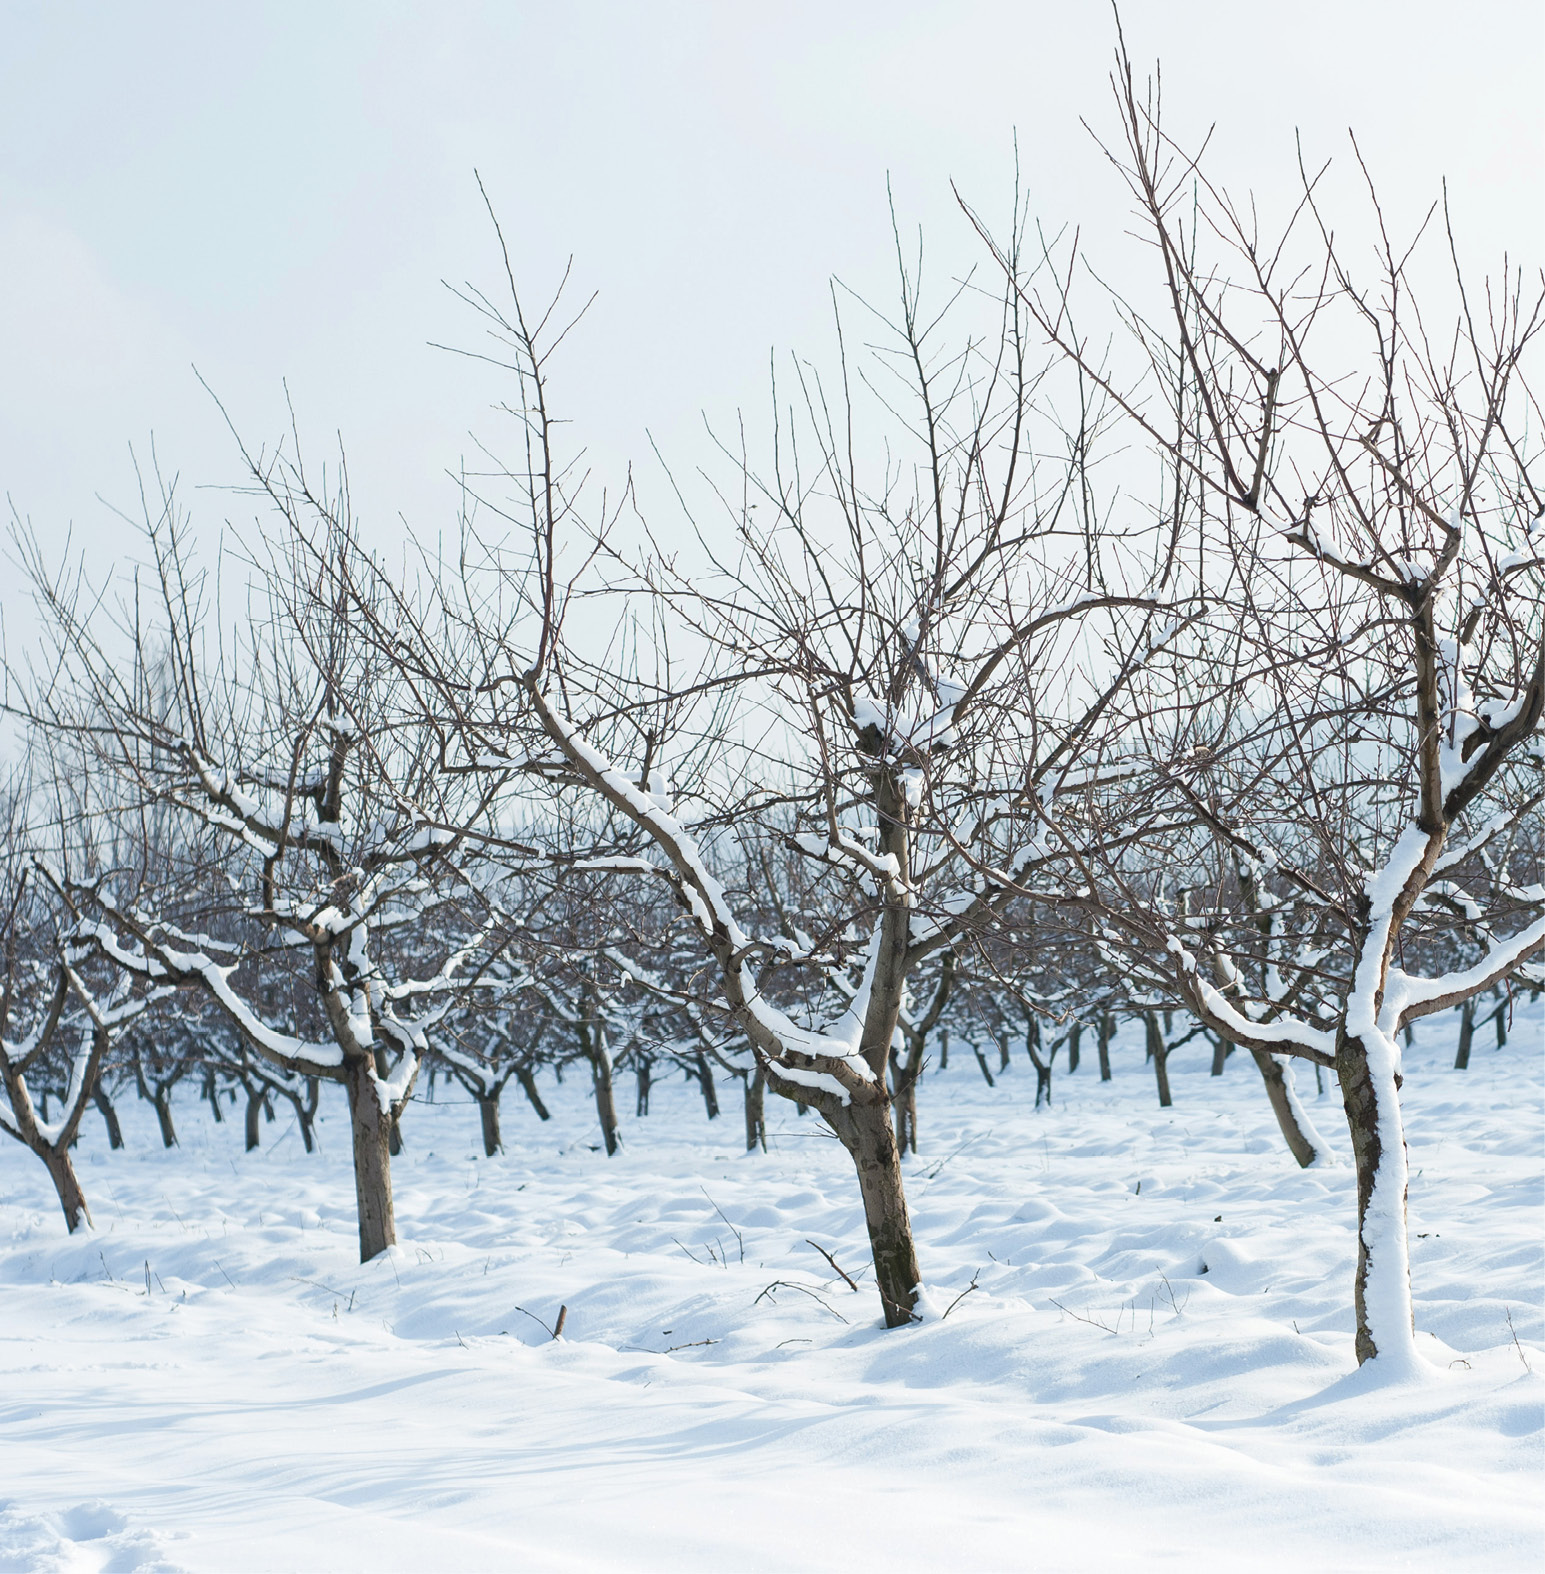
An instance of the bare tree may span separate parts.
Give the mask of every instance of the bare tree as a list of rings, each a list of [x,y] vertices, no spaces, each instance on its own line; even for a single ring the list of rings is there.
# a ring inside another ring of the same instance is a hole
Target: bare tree
[[[1408,1177],[1400,1102],[1402,1029],[1517,976],[1545,946],[1545,885],[1540,864],[1545,663],[1541,485],[1526,435],[1540,420],[1526,377],[1545,307],[1543,284],[1507,270],[1478,297],[1466,286],[1442,208],[1424,228],[1450,270],[1444,303],[1418,243],[1396,244],[1370,191],[1373,273],[1365,282],[1326,217],[1324,175],[1305,172],[1301,202],[1281,231],[1266,235],[1253,205],[1235,205],[1162,130],[1156,98],[1141,96],[1123,53],[1114,80],[1126,145],[1112,157],[1128,182],[1160,276],[1153,311],[1117,302],[1136,361],[1113,359],[1076,330],[1068,281],[1023,294],[1027,309],[1157,456],[1167,480],[1155,521],[1172,535],[1174,584],[1207,597],[1208,612],[1131,689],[1121,750],[1141,774],[1056,826],[1075,874],[1046,896],[1091,915],[1107,948],[1138,985],[1184,1005],[1211,1031],[1279,1067],[1304,1058],[1337,1074],[1356,1159],[1359,1243],[1355,1288],[1357,1358],[1415,1359],[1405,1214]],[[1480,937],[1477,957],[1453,969],[1444,960],[1460,927]]]
[[[910,976],[929,958],[972,945],[1046,851],[1037,834],[1042,806],[1084,788],[1083,761],[1116,693],[1171,630],[1148,590],[1152,543],[1121,538],[1099,515],[1089,469],[1105,403],[1080,376],[1049,380],[1027,337],[1022,278],[990,296],[961,285],[935,317],[925,313],[917,264],[902,260],[896,320],[859,308],[882,342],[862,365],[842,354],[835,386],[796,362],[792,409],[777,387],[770,458],[759,466],[741,443],[724,453],[732,484],[707,488],[709,518],[685,508],[698,540],[691,561],[646,539],[629,548],[618,523],[625,496],[588,505],[583,475],[558,452],[547,359],[563,336],[552,310],[528,320],[511,280],[505,305],[469,291],[516,380],[517,462],[477,504],[499,530],[484,536],[473,507],[456,571],[427,590],[398,586],[390,615],[368,619],[435,726],[456,739],[458,768],[501,781],[518,771],[584,832],[584,867],[664,884],[723,1003],[774,1091],[820,1112],[855,1164],[886,1323],[911,1320],[919,1280],[886,1072]],[[808,912],[769,917],[770,893],[755,889],[747,842],[790,845],[817,875],[821,898]],[[946,343],[947,326],[976,312],[986,324]],[[524,548],[504,544],[510,519],[524,527]],[[373,583],[360,607],[387,605]]]
[[[57,660],[32,679],[25,707],[28,721],[95,780],[121,850],[99,877],[60,883],[78,915],[73,937],[145,987],[190,990],[226,1019],[251,1057],[296,1091],[309,1079],[343,1084],[349,1102],[362,1261],[395,1242],[389,1152],[435,1026],[491,944],[498,920],[467,873],[466,837],[436,827],[476,822],[486,803],[467,796],[468,780],[435,771],[436,737],[403,726],[390,694],[398,673],[351,633],[346,583],[354,540],[345,487],[315,496],[300,463],[249,460],[258,488],[279,511],[283,534],[254,562],[248,606],[235,634],[221,639],[214,582],[197,569],[171,485],[145,511],[149,579],[118,601],[116,636],[103,613],[114,606],[76,575],[51,573],[35,538],[18,542],[50,622]],[[318,522],[325,551],[313,550],[307,530]]]

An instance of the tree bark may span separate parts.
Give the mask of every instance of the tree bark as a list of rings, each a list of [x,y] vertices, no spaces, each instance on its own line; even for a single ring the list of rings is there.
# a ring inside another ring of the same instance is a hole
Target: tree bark
[[[292,1099],[295,1109],[305,1151],[309,1154],[314,1152],[315,1143],[313,1126],[319,1104],[320,1092],[320,1084],[318,1078],[310,1077],[307,1081],[307,1094],[304,1102],[298,1098]]]
[[[1337,1074],[1349,1127],[1356,1170],[1358,1205],[1358,1253],[1354,1295],[1356,1323],[1355,1350],[1360,1365],[1381,1354],[1400,1360],[1415,1360],[1406,1217],[1408,1172],[1393,1045],[1385,1041],[1371,1046],[1344,1030],[1337,1051]]]
[[[390,1163],[390,1131],[393,1124],[381,1103],[370,1059],[353,1055],[344,1064],[344,1083],[349,1104],[357,1203],[361,1262],[367,1262],[396,1242]]]
[[[899,1153],[891,1121],[890,1102],[882,1087],[874,1100],[842,1106],[831,1123],[852,1158],[856,1168],[886,1326],[894,1328],[912,1322],[920,1276],[905,1195]]]
[[[523,1067],[516,1071],[515,1076],[540,1120],[546,1121],[550,1118],[550,1114],[539,1094],[532,1071]]]
[[[635,1068],[636,1080],[636,1117],[643,1118],[649,1114],[649,1099],[652,1081],[652,1062],[646,1057],[641,1056],[637,1059]]]
[[[224,1117],[220,1104],[213,1067],[206,1069],[203,1081],[202,1090],[203,1096],[209,1103],[215,1123],[223,1123]]]
[[[754,1074],[744,1079],[746,1152],[754,1152],[759,1146],[764,1153],[767,1149],[765,1113],[765,1097],[766,1079],[763,1067],[758,1062]]]
[[[262,1091],[249,1086],[246,1090],[247,1100],[245,1115],[245,1150],[250,1152],[258,1148],[260,1143],[260,1118],[263,1102]]]
[[[170,1100],[171,1090],[170,1085],[157,1084],[152,1095],[152,1102],[158,1121],[160,1132],[164,1147],[169,1149],[179,1144],[173,1120]]]
[[[1223,1073],[1229,1051],[1228,1041],[1218,1035],[1211,1035],[1213,1043],[1213,1054],[1210,1072],[1211,1076],[1220,1077]]]
[[[1082,1024],[1076,1020],[1071,1023],[1067,1038],[1068,1060],[1067,1072],[1071,1074],[1077,1071],[1080,1061],[1080,1055]]]
[[[115,1109],[99,1077],[95,1082],[91,1096],[93,1102],[101,1114],[107,1129],[110,1150],[123,1149],[124,1141],[119,1120]]]
[[[47,1168],[65,1216],[68,1230],[72,1234],[82,1226],[90,1227],[91,1219],[86,1201],[65,1145],[61,1142],[58,1146],[45,1145],[36,1150]]]
[[[607,1156],[615,1156],[620,1145],[618,1120],[615,1102],[611,1056],[597,1030],[595,1044],[590,1054],[596,1106]]]
[[[1145,1014],[1148,1052],[1154,1065],[1160,1108],[1173,1107],[1167,1069],[1168,1048],[1156,1013],[1150,1012]]]
[[[1461,1008],[1460,1032],[1454,1070],[1467,1070],[1469,1065],[1475,1022],[1475,1002],[1473,996],[1464,1001]]]
[[[480,1117],[482,1138],[486,1157],[492,1157],[502,1151],[502,1136],[500,1126],[500,1102],[501,1086],[495,1086],[493,1091],[476,1095]]]
[[[1265,1082],[1268,1098],[1284,1138],[1293,1156],[1302,1168],[1312,1167],[1323,1155],[1316,1139],[1317,1135],[1298,1106],[1289,1082],[1290,1071],[1283,1058],[1274,1056],[1262,1050],[1252,1049],[1251,1054]]]
[[[909,1152],[915,1155],[917,1151],[917,1123],[916,1078],[908,1075],[904,1067],[897,1093],[893,1100],[898,1150],[904,1154]]]
[[[1102,1012],[1099,1020],[1097,1045],[1100,1080],[1108,1083],[1111,1079],[1111,1070],[1109,1054],[1109,1045],[1112,1034],[1112,1022],[1109,1012]]]
[[[708,1120],[717,1119],[720,1112],[717,1097],[717,1092],[711,1068],[704,1052],[700,1048],[696,1056],[697,1073],[703,1095]]]

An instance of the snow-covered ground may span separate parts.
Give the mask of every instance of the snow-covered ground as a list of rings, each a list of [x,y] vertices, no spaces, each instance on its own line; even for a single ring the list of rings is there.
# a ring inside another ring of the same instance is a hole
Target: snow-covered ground
[[[1115,1081],[1102,1086],[1089,1059],[1040,1113],[1024,1062],[988,1090],[968,1056],[927,1079],[920,1098],[924,1154],[907,1162],[930,1316],[907,1330],[880,1328],[849,1161],[811,1118],[769,1097],[773,1151],[745,1156],[734,1087],[711,1127],[693,1086],[657,1083],[650,1118],[626,1122],[626,1152],[605,1159],[582,1076],[551,1089],[554,1120],[541,1127],[516,1089],[506,1100],[504,1156],[482,1159],[475,1110],[465,1103],[416,1106],[395,1171],[401,1245],[386,1258],[358,1265],[343,1110],[319,1123],[320,1153],[307,1158],[283,1114],[247,1156],[238,1119],[216,1127],[189,1087],[178,1107],[181,1150],[162,1152],[147,1108],[124,1101],[129,1150],[112,1155],[90,1111],[77,1160],[98,1228],[68,1239],[41,1164],[13,1143],[0,1150],[0,1569],[1126,1569],[1538,1569],[1545,1554],[1545,1340],[1541,1299],[1545,1038],[1536,1006],[1501,1053],[1480,1045],[1469,1073],[1450,1071],[1452,1020],[1431,1024],[1406,1059],[1416,1317],[1432,1374],[1412,1386],[1374,1388],[1354,1372],[1350,1295],[1354,1241],[1351,1167],[1300,1173],[1281,1144],[1255,1069],[1239,1055],[1214,1082],[1198,1050],[1174,1057],[1175,1108],[1159,1111],[1136,1037],[1118,1045]],[[1315,1119],[1344,1155],[1340,1110],[1299,1071]],[[862,1285],[853,1293],[807,1241],[825,1247]],[[561,1303],[569,1308],[564,1339],[546,1335]]]

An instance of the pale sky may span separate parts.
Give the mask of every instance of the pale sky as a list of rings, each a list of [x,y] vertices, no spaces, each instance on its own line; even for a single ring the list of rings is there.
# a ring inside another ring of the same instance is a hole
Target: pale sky
[[[1052,225],[1079,223],[1093,246],[1119,246],[1128,204],[1079,119],[1114,135],[1107,81],[1114,35],[1108,7],[1074,0],[698,3],[175,4],[0,3],[0,490],[58,546],[69,528],[98,565],[129,541],[99,498],[133,504],[128,445],[155,444],[209,528],[244,511],[239,498],[190,490],[240,478],[232,443],[190,368],[196,364],[254,445],[283,432],[286,378],[307,440],[319,451],[342,431],[365,529],[386,540],[399,513],[421,534],[451,525],[456,499],[444,477],[471,448],[469,430],[496,441],[492,380],[426,342],[476,343],[477,327],[439,281],[499,282],[498,258],[472,175],[479,168],[508,233],[523,289],[539,297],[574,255],[576,289],[601,296],[558,368],[555,393],[604,474],[649,464],[646,427],[677,464],[696,462],[704,410],[719,421],[764,404],[769,350],[827,350],[832,275],[884,301],[893,287],[886,174],[906,225],[923,224],[940,277],[978,259],[948,182],[991,213],[1009,203],[1015,130],[1031,208]],[[1295,128],[1312,158],[1348,159],[1351,126],[1398,222],[1416,217],[1446,177],[1470,263],[1545,258],[1545,9],[1535,0],[1242,4],[1237,0],[1128,0],[1122,15],[1138,66],[1162,59],[1168,125],[1187,141],[1216,121],[1214,173],[1279,207],[1292,193]],[[9,569],[0,578],[12,647],[28,620]]]

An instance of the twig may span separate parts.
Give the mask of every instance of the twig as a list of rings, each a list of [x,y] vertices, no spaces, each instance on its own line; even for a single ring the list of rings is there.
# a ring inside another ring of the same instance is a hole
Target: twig
[[[514,1309],[536,1322],[552,1337],[556,1337],[554,1330],[546,1324],[544,1320],[517,1304]]]
[[[780,1287],[791,1288],[806,1294],[839,1320],[848,1325],[849,1320],[828,1304],[824,1300],[816,1291],[791,1281],[775,1280],[764,1289],[754,1300],[753,1306]]]
[[[848,1285],[851,1290],[857,1292],[859,1287],[847,1272],[841,1268],[831,1253],[812,1240],[806,1237],[806,1243],[814,1248],[825,1258],[835,1271]]]
[[[344,1292],[322,1282],[310,1280],[301,1276],[290,1275],[291,1282],[297,1282],[320,1289],[336,1297],[341,1297]],[[352,1305],[352,1291],[350,1298]]]
[[[552,1330],[552,1336],[555,1341],[561,1337],[565,1326],[567,1314],[567,1304],[561,1304],[559,1313]]]
[[[1509,1329],[1518,1354],[1527,1371],[1532,1373],[1532,1367],[1524,1353],[1512,1321],[1510,1308],[1506,1308],[1505,1313]]]
[[[719,1216],[736,1237],[739,1249],[739,1259],[742,1264],[745,1260],[744,1241],[740,1231],[727,1217],[718,1205],[707,1192],[705,1188],[700,1185],[700,1190]]]
[[[979,1288],[977,1280],[980,1270],[977,1270],[968,1286],[954,1298],[941,1317],[941,1322],[946,1319],[950,1313],[966,1296]]]
[[[711,1246],[705,1245],[704,1249],[707,1254],[707,1260],[697,1258],[694,1253],[677,1238],[672,1237],[673,1242],[693,1261],[699,1265],[704,1266],[715,1264],[725,1266],[714,1254]]]
[[[924,1178],[931,1183],[948,1163],[968,1146],[986,1136],[991,1136],[991,1131],[984,1133],[979,1133],[968,1138],[930,1170]]]
[[[1049,1298],[1052,1305],[1056,1306],[1067,1315],[1111,1334],[1116,1334],[1118,1330],[1112,1328],[1107,1324],[1083,1315],[1073,1312],[1060,1302]]]

